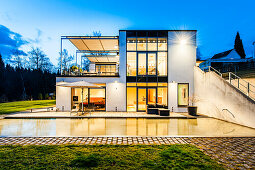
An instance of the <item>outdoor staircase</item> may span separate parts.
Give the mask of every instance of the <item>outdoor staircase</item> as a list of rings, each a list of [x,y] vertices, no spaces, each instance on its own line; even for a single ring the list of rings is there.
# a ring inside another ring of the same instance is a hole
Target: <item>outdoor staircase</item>
[[[244,80],[235,74],[231,72],[223,73],[220,72],[214,68],[210,66],[203,68],[201,68],[202,71],[207,72],[214,72],[224,79],[238,90],[244,94],[249,98],[254,101],[255,101],[255,85],[254,85],[249,82]]]

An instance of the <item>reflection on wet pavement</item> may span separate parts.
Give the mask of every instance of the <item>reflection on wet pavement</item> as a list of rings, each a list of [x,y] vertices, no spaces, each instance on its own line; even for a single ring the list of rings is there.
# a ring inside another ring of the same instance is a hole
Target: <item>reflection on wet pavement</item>
[[[135,118],[87,118],[82,119],[6,119],[0,120],[0,136],[71,136],[208,136],[255,136],[255,129],[250,128],[219,120],[211,118],[187,119],[157,119]]]

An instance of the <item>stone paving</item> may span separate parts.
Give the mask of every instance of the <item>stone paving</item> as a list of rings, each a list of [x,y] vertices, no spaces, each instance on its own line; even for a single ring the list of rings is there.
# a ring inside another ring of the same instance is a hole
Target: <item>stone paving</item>
[[[154,145],[167,144],[191,144],[196,146],[204,152],[219,162],[223,164],[227,167],[231,169],[255,169],[255,137],[0,137],[0,145],[16,144],[23,145],[49,145],[72,144],[86,145],[103,144],[111,144],[115,145],[117,144],[121,145],[138,144]]]

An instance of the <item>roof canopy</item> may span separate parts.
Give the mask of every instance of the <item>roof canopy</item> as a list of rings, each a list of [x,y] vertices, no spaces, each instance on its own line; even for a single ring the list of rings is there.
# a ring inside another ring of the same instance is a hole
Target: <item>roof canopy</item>
[[[63,39],[69,39],[69,40],[78,50],[97,51],[111,51],[118,50],[119,48],[118,41],[118,37],[116,36],[64,36]]]
[[[62,84],[62,83],[56,86],[69,87],[81,87],[96,88],[100,88],[102,87],[88,82],[82,81],[76,81],[78,82],[73,82],[69,83],[67,82]]]
[[[86,57],[92,62],[119,62],[119,57],[115,55],[104,55],[100,56],[92,55],[87,55],[84,57]]]

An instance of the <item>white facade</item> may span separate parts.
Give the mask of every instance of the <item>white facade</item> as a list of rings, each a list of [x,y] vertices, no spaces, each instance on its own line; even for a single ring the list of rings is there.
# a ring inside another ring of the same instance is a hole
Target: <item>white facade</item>
[[[168,95],[168,104],[169,108],[174,110],[176,112],[186,112],[188,108],[184,107],[178,107],[177,96],[177,91],[178,83],[189,83],[189,96],[193,95],[194,91],[194,67],[196,64],[196,32],[194,31],[169,31],[168,34],[168,85],[169,83],[168,90],[169,94]],[[184,43],[180,43],[181,39],[186,41]]]
[[[189,95],[192,95],[194,90],[194,67],[196,63],[196,31],[173,31],[169,30],[168,33],[168,46],[167,44],[168,52],[168,108],[177,112],[185,112],[187,111],[186,107],[178,107],[178,97],[177,93],[178,83],[189,83]],[[127,111],[126,82],[126,31],[119,31],[119,77],[66,77],[62,76],[56,78],[56,107],[60,110],[71,111],[71,87],[60,87],[61,83],[81,81],[85,81],[91,83],[106,83],[106,111]],[[95,70],[95,65],[90,65],[91,69]],[[185,39],[184,43],[180,42]]]

